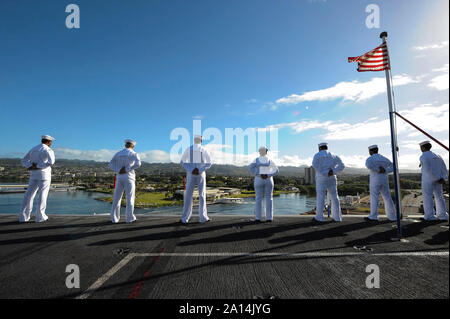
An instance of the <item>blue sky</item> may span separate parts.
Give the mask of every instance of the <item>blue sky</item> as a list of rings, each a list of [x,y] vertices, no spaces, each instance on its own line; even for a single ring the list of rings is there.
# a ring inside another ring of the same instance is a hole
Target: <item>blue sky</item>
[[[318,143],[327,140],[332,151],[340,155],[349,166],[363,166],[368,144],[379,144],[383,154],[390,155],[387,104],[383,72],[358,73],[356,63],[347,64],[347,57],[360,55],[378,46],[380,31],[388,31],[397,107],[399,111],[448,145],[448,51],[448,1],[432,0],[366,1],[358,0],[303,0],[279,1],[271,0],[239,1],[235,0],[177,1],[173,0],[119,1],[25,1],[3,0],[0,4],[0,132],[7,142],[0,145],[0,157],[19,157],[38,142],[41,134],[51,134],[57,138],[54,147],[59,158],[107,160],[121,147],[124,137],[138,140],[136,150],[149,162],[169,161],[168,154],[175,142],[170,140],[170,132],[179,126],[192,130],[193,119],[202,119],[202,128],[215,127],[225,134],[225,128],[279,127],[278,160],[281,165],[298,165],[308,163],[316,151]],[[400,167],[417,169],[420,153],[414,145],[427,138],[404,125],[399,121]],[[78,4],[81,12],[81,29],[67,29],[65,7],[70,3]],[[366,6],[372,2],[380,7],[380,29],[366,27]],[[245,164],[253,154],[242,154],[238,164]],[[435,146],[436,150],[448,160],[448,153]],[[290,104],[281,99],[295,95]]]

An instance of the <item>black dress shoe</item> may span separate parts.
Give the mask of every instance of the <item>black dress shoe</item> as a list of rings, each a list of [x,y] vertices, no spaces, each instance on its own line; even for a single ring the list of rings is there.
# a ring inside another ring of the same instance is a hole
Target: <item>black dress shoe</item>
[[[267,223],[272,223],[274,221],[272,220],[266,220]]]
[[[368,217],[364,217],[364,220],[370,222],[378,222],[378,220],[371,219]]]

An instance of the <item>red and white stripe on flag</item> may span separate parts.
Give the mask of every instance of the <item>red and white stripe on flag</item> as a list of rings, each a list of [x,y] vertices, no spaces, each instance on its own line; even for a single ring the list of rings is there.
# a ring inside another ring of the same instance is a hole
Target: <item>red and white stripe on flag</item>
[[[373,50],[366,53],[358,57],[349,57],[347,62],[358,62],[358,67],[357,72],[373,71],[382,71],[390,68],[389,56],[388,54],[387,47],[386,43],[384,43]]]

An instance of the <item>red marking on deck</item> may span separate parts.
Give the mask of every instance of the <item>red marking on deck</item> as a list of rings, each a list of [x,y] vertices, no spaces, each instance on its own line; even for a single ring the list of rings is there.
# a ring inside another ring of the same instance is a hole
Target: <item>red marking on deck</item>
[[[144,273],[143,278],[134,288],[133,290],[128,297],[128,299],[136,299],[138,296],[140,292],[145,280],[148,279],[152,271],[152,267],[151,267]],[[152,266],[154,266],[156,262],[160,259],[160,255],[156,256],[155,257],[153,260]],[[161,248],[160,250],[159,248],[158,254],[160,254],[163,252],[163,248]]]

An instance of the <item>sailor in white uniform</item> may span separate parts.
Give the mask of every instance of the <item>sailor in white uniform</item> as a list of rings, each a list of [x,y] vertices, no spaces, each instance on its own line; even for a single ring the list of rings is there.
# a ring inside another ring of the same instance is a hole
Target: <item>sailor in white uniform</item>
[[[185,150],[181,159],[181,164],[186,171],[186,187],[184,199],[183,213],[180,221],[183,225],[188,223],[192,213],[192,208],[193,194],[195,186],[198,186],[199,200],[199,219],[200,223],[211,221],[210,220],[207,214],[206,199],[206,170],[210,168],[212,164],[210,156],[207,150],[201,145],[202,141],[202,135],[194,135],[194,144]]]
[[[420,158],[420,163],[422,174],[422,189],[424,213],[424,220],[448,220],[449,215],[447,213],[445,200],[443,194],[443,185],[448,181],[447,168],[442,157],[430,151],[432,147],[430,141],[425,141],[420,143],[421,151],[423,152]],[[434,209],[433,200],[433,194],[436,205],[436,210]]]
[[[319,143],[319,152],[315,154],[312,165],[315,169],[316,173],[316,190],[317,196],[316,215],[313,221],[324,222],[323,209],[327,190],[331,198],[332,206],[332,219],[336,222],[342,222],[342,215],[337,190],[337,181],[336,174],[340,173],[345,167],[343,163],[339,157],[329,152],[327,143]]]
[[[55,156],[53,151],[50,147],[55,139],[49,135],[42,135],[40,144],[31,149],[21,161],[23,166],[25,166],[30,172],[29,184],[23,199],[21,210],[19,216],[19,222],[29,222],[33,206],[33,201],[36,194],[39,190],[38,206],[36,212],[36,222],[44,222],[49,218],[45,213],[47,202],[48,193],[50,188],[51,180],[51,167],[55,162]]]
[[[382,195],[387,218],[392,221],[396,221],[396,212],[390,192],[388,174],[393,173],[393,165],[391,161],[378,153],[378,145],[369,146],[369,151],[370,157],[368,157],[365,164],[370,172],[370,206],[371,210],[370,215],[365,219],[369,221],[378,221],[378,205],[380,192]]]
[[[256,198],[255,199],[255,218],[256,222],[260,222],[262,217],[262,205],[263,199],[265,196],[265,210],[266,222],[273,222],[273,194],[274,184],[273,177],[280,171],[272,160],[267,157],[268,149],[264,146],[259,148],[260,157],[256,158],[249,166],[249,171],[255,176],[254,181],[254,186]]]
[[[111,221],[114,223],[118,223],[120,219],[120,209],[123,193],[125,189],[127,203],[126,208],[126,223],[133,223],[136,219],[134,213],[135,191],[135,170],[141,166],[141,161],[139,155],[134,150],[136,143],[136,141],[129,139],[125,139],[125,148],[115,154],[109,164],[109,168],[116,172],[116,187],[114,193],[111,214]]]

